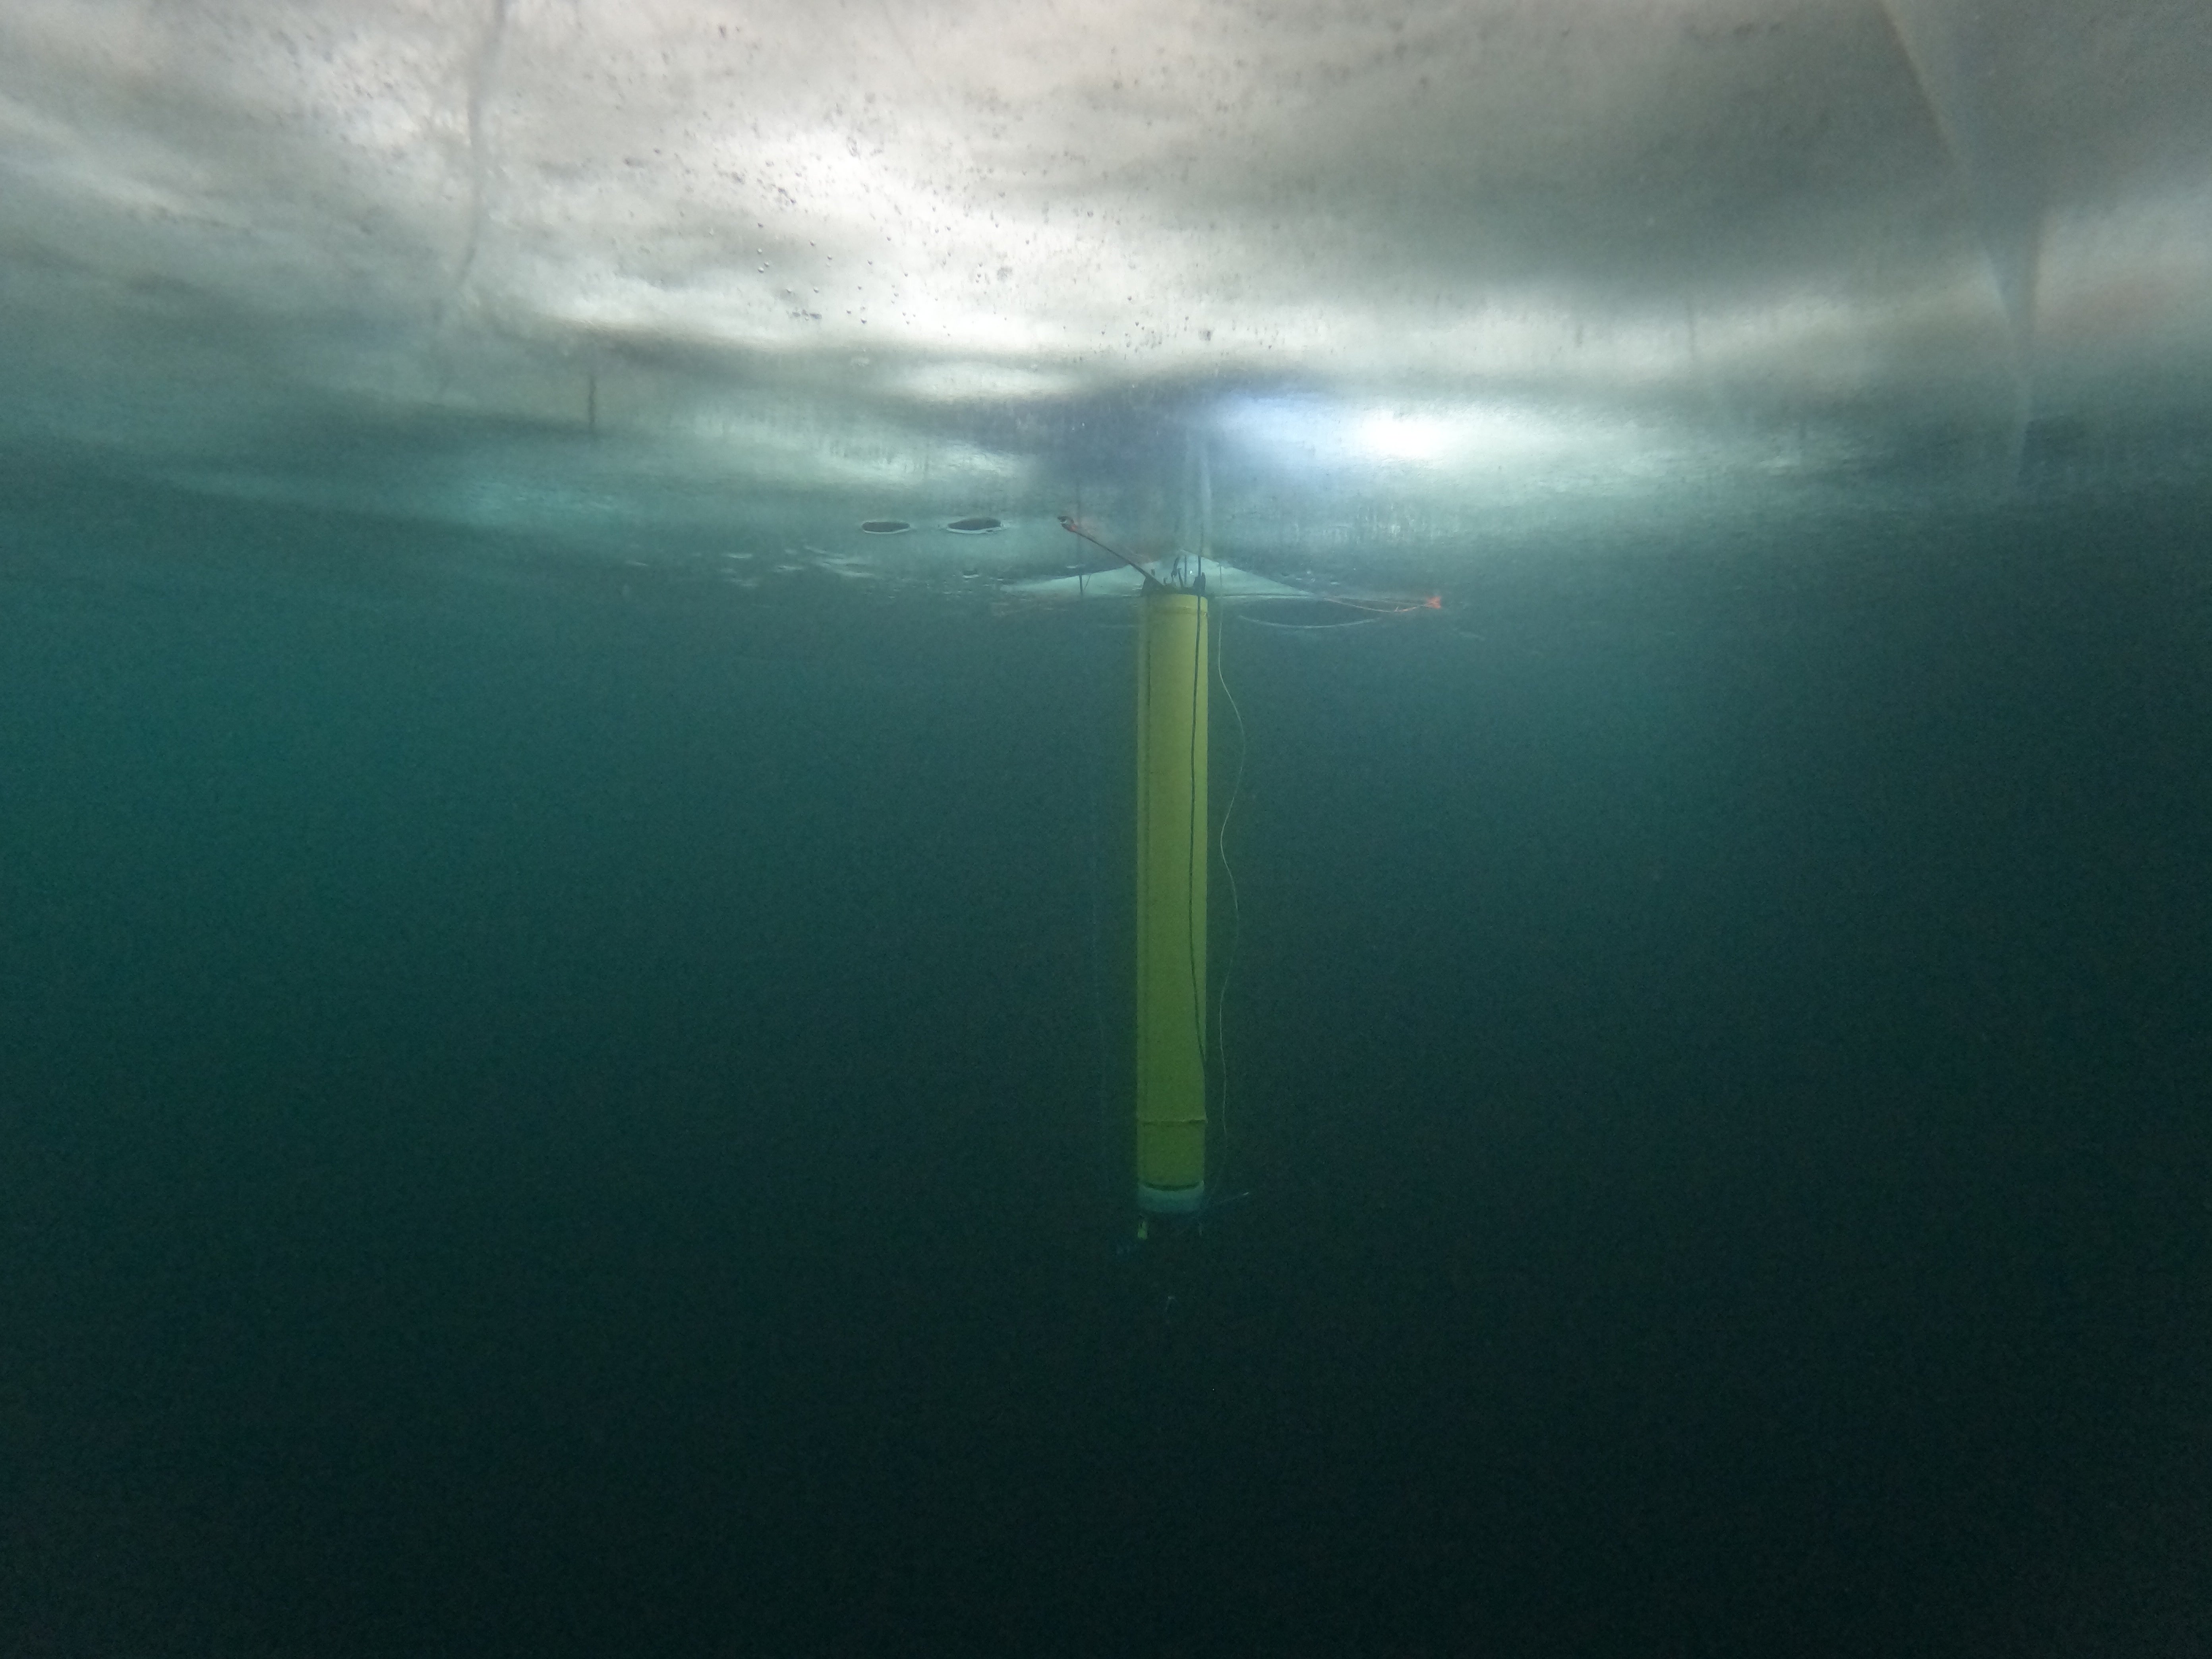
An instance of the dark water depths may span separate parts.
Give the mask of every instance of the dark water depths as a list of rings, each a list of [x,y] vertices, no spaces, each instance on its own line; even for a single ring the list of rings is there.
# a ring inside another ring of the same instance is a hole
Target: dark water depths
[[[1437,617],[1314,636],[1229,624],[1225,661],[1251,744],[1231,837],[1244,913],[1228,1012],[1235,1182],[1255,1199],[1175,1255],[1119,1259],[1128,641],[1110,608],[1041,619],[834,585],[754,596],[392,526],[15,473],[0,555],[0,1650],[17,1656],[916,1652],[2190,1653],[2212,1639],[2212,597],[2203,501],[1866,521],[1722,548],[1571,549],[1469,565]],[[1217,705],[1217,780],[1234,772],[1234,726]]]

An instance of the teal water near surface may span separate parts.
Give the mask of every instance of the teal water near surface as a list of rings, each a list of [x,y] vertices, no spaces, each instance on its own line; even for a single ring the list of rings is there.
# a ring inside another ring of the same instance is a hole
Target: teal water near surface
[[[1237,1212],[1165,1252],[1123,1252],[1129,634],[1112,604],[1002,614],[984,585],[908,592],[801,569],[760,587],[395,520],[219,500],[87,471],[21,465],[0,512],[0,1649],[23,1656],[971,1651],[1682,1653],[2188,1651],[2203,1638],[2212,1279],[2212,502],[2183,482],[2122,494],[1662,532],[1455,562],[1434,612],[1326,634],[1226,623],[1222,653],[1249,743],[1229,848],[1242,901],[1225,1023]],[[1216,706],[1217,812],[1236,763],[1235,727]]]

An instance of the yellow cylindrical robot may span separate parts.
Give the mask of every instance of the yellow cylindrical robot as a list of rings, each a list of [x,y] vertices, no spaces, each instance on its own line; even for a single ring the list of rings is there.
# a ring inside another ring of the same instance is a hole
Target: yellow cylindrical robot
[[[1207,600],[1200,593],[1148,582],[1140,604],[1138,653],[1136,977],[1136,1175],[1138,1207],[1147,1213],[1192,1213],[1205,1207],[1206,1123],[1206,923],[1208,845],[1207,750]]]

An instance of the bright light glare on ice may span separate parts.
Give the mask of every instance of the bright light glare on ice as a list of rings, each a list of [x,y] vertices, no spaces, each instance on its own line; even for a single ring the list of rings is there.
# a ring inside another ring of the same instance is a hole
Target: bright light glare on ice
[[[1223,434],[1254,453],[1284,465],[1411,465],[1455,471],[1525,467],[1619,450],[1628,435],[1620,428],[1534,410],[1489,404],[1438,408],[1340,407],[1316,398],[1253,399],[1231,404],[1217,418]]]
[[[1368,455],[1377,459],[1429,462],[1442,456],[1450,435],[1445,423],[1435,418],[1391,412],[1375,412],[1360,418],[1355,428],[1356,446]]]

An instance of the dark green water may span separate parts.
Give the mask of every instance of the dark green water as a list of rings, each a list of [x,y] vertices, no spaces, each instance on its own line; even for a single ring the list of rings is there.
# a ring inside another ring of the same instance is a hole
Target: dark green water
[[[1229,624],[1226,665],[1251,741],[1231,838],[1244,912],[1228,1013],[1235,1176],[1255,1198],[1177,1252],[1121,1259],[1120,1112],[1128,641],[1109,609],[1042,620],[851,585],[752,594],[410,528],[16,471],[7,476],[0,611],[0,1652],[48,1656],[940,1652],[1683,1654],[2198,1652],[2212,1636],[2203,1563],[2212,1540],[2212,517],[2198,499],[1862,521],[1808,537],[1469,561],[1439,617],[1317,637]]]

